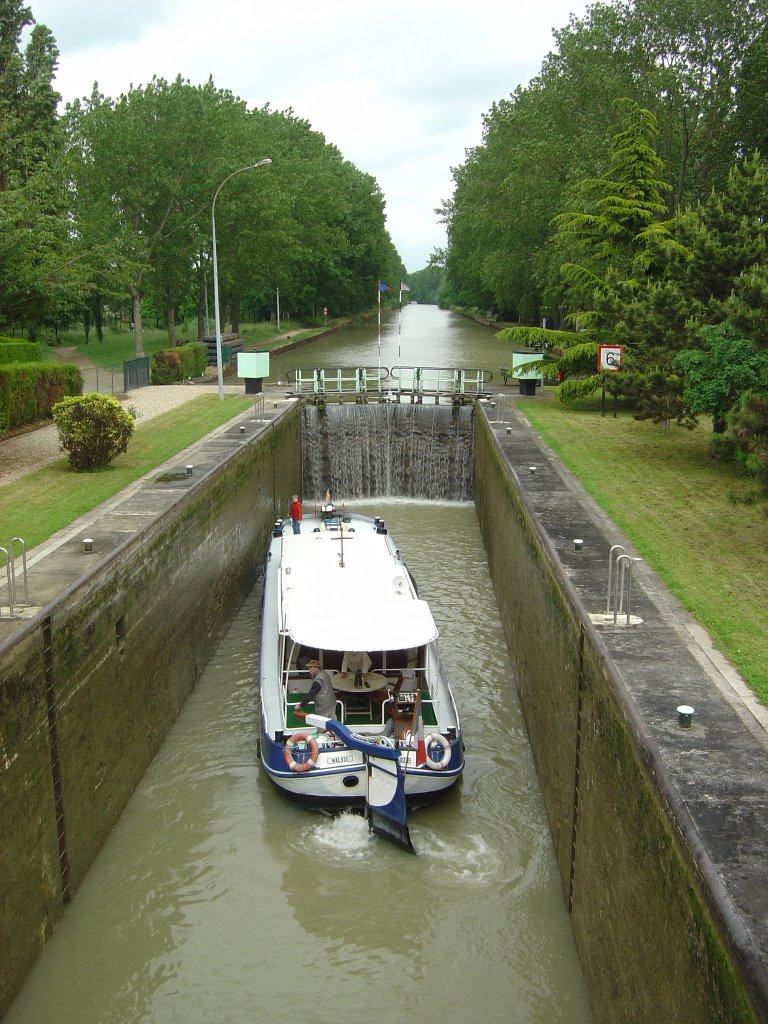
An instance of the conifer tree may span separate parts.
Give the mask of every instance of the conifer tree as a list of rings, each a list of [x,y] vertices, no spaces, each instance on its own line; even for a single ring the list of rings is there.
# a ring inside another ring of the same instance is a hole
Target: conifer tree
[[[571,247],[584,255],[581,262],[565,262],[560,271],[572,287],[574,297],[586,306],[576,314],[581,323],[595,322],[590,310],[593,292],[606,286],[608,273],[624,279],[647,266],[649,260],[647,242],[655,227],[666,216],[667,208],[662,195],[670,188],[662,178],[663,163],[652,147],[657,133],[656,117],[633,100],[623,99],[616,103],[622,114],[620,129],[613,137],[611,149],[611,165],[605,177],[586,179],[579,184],[576,191],[584,200],[583,209],[563,213],[554,219],[561,245],[566,248]]]

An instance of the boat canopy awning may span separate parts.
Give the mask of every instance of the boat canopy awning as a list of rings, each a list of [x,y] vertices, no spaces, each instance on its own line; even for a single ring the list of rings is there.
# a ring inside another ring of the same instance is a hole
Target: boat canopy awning
[[[284,607],[284,628],[294,641],[305,646],[326,650],[355,651],[401,650],[421,646],[437,638],[438,632],[427,602],[394,596],[383,599],[380,595],[374,604],[359,603],[342,611],[330,601],[324,602],[316,597],[311,601],[292,602]]]

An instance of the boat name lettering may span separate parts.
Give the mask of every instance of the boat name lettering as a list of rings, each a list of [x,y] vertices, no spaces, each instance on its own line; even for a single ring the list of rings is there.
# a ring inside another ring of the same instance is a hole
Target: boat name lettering
[[[349,753],[333,756],[327,756],[326,765],[346,764],[354,762],[354,754],[350,752]]]

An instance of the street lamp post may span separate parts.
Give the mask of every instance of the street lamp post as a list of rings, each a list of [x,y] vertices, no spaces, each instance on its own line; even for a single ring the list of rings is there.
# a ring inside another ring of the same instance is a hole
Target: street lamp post
[[[232,172],[220,183],[213,196],[211,212],[212,226],[213,281],[214,285],[214,309],[216,336],[216,353],[218,392],[219,400],[223,400],[224,394],[223,390],[222,345],[219,300],[215,217],[215,208],[216,200],[221,189],[233,176],[244,171],[272,164],[271,158],[263,158],[253,164],[242,167]]]

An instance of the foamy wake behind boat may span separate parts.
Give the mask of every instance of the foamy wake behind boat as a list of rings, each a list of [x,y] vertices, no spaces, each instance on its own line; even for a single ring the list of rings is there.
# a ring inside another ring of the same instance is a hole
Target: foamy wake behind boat
[[[326,507],[314,518],[304,518],[300,535],[292,532],[289,519],[275,524],[265,568],[260,667],[261,760],[270,779],[284,795],[305,805],[333,809],[362,808],[374,831],[411,850],[406,817],[407,809],[436,801],[456,783],[465,767],[461,730],[454,699],[438,653],[438,632],[427,602],[420,599],[413,580],[383,521]],[[319,715],[308,697],[312,684],[311,659],[315,659],[330,677],[335,694],[334,715]],[[371,663],[368,671],[342,672],[345,652],[366,652]],[[302,719],[300,704],[309,713]]]

